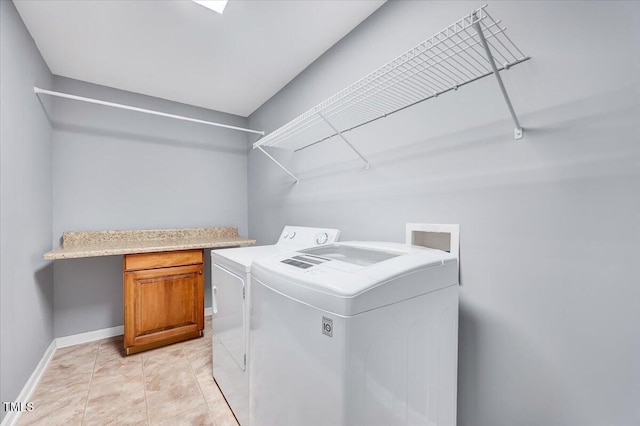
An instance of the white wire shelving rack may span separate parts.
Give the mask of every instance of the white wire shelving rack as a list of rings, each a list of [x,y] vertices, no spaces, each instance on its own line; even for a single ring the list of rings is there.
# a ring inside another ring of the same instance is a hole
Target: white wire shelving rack
[[[434,99],[443,94],[490,75],[495,75],[515,125],[514,137],[521,140],[523,132],[499,72],[530,59],[509,38],[500,20],[496,20],[486,12],[487,5],[483,5],[430,38],[337,93],[254,143],[252,148],[259,149],[298,182],[298,178],[266,151],[264,147],[277,147],[297,151],[338,136],[364,161],[366,170],[370,167],[369,162],[346,138],[344,133],[429,99]]]

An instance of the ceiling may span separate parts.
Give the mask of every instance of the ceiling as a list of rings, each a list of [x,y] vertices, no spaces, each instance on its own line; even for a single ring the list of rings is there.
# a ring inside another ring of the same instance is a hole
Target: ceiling
[[[14,0],[17,9],[52,73],[57,75],[242,116],[248,116],[327,50],[383,4],[384,0],[301,0],[269,1],[230,0],[222,15],[187,0],[90,0]]]

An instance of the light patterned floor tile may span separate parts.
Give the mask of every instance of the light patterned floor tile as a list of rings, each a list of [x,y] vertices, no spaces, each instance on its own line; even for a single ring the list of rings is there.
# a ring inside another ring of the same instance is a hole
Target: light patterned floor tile
[[[205,329],[205,336],[197,338],[186,341],[182,344],[183,349],[186,351],[190,349],[194,349],[211,348],[212,344],[211,335],[211,331],[207,332]]]
[[[210,410],[216,426],[237,426],[238,424],[231,410],[227,404],[225,399],[212,376],[197,376],[198,383]]]
[[[83,423],[97,425],[117,420],[121,424],[136,423],[147,419],[144,384],[141,365],[139,361],[137,371],[128,368],[125,374],[108,374],[100,376],[95,374],[91,384]]]
[[[155,381],[167,381],[180,382],[193,375],[186,357],[181,347],[174,345],[171,351],[158,352],[154,354],[144,354],[142,362],[146,385],[147,387],[155,378]]]
[[[108,417],[93,416],[91,415],[85,414],[84,420],[82,426],[148,426],[146,408],[144,407],[134,411],[119,411]]]
[[[159,420],[157,423],[153,422],[150,423],[151,426],[217,426],[213,420],[206,404],[202,404],[194,410],[185,412],[169,418]]]
[[[193,372],[197,376],[203,375],[206,376],[212,376],[213,372],[212,368],[212,350],[209,348],[203,348],[190,351],[185,350],[185,354]]]
[[[72,393],[63,391],[54,393],[46,392],[35,392],[30,399],[34,407],[33,411],[22,413],[18,420],[17,425],[45,425],[49,426],[66,425],[70,426],[77,425],[81,425],[83,413],[85,408],[87,397],[88,390]]]
[[[58,349],[29,400],[34,403],[34,411],[22,413],[16,425],[79,426],[127,425],[138,426],[148,425],[177,426],[183,425],[222,426],[237,426],[237,422],[212,377],[211,350],[211,316],[205,318],[205,336],[176,344],[128,356],[124,354],[123,337],[119,336],[95,342]]]
[[[71,392],[78,390],[75,388],[84,386],[88,387],[95,364],[99,344],[86,344],[84,345],[78,345],[78,353],[73,352],[73,347],[62,348],[57,350],[53,358],[47,367],[38,384],[39,389],[45,389],[51,392],[57,392],[72,389]]]
[[[166,380],[161,377],[153,381],[146,383],[146,397],[148,412],[148,417],[151,424],[167,418],[175,416],[181,413],[190,412],[196,410],[203,405],[205,401],[203,396],[199,389],[195,379],[192,375],[180,381],[174,381]]]
[[[129,360],[142,358],[142,353],[138,353],[130,355],[125,355],[124,347],[123,336],[117,336],[113,338],[102,340],[99,348],[97,362],[102,362],[113,359],[125,359]]]

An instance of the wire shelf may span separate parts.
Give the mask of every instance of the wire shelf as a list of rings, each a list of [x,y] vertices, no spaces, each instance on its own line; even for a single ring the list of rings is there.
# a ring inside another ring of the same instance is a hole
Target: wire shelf
[[[359,127],[429,99],[433,98],[494,73],[494,60],[497,71],[509,68],[529,59],[509,38],[500,20],[496,20],[488,14],[484,5],[415,47],[361,79],[254,143],[252,148],[279,147],[297,151]],[[492,59],[486,55],[490,48]]]

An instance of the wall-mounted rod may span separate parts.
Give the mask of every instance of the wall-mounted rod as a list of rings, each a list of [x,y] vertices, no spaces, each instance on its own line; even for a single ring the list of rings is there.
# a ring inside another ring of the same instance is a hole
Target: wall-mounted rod
[[[84,97],[64,93],[42,89],[34,86],[34,93],[39,94],[43,94],[74,100],[106,106],[143,113],[153,115],[185,121],[198,123],[218,127],[234,130],[263,135],[265,134],[265,132],[218,123],[172,114],[120,104]]]
[[[489,62],[498,82],[501,91],[503,95],[515,124],[514,137],[516,139],[522,139],[523,135],[523,130],[520,124],[513,107],[503,82],[496,65],[495,61],[483,32],[481,28],[480,23],[475,13],[473,14],[475,22],[473,24],[486,53]]]
[[[260,146],[256,147],[261,151],[269,158],[274,162],[282,169],[293,178],[295,179],[296,183],[300,182],[299,181],[298,178],[294,175],[285,167],[278,161],[272,156],[268,153]]]
[[[362,159],[365,164],[364,168],[368,170],[370,169],[370,164],[366,158],[344,137],[342,133],[331,124],[324,116],[324,115],[319,112],[318,113],[318,114],[332,129],[357,155]]]

